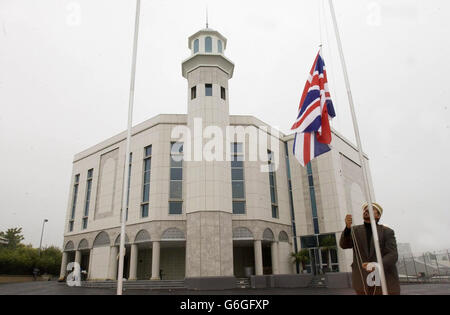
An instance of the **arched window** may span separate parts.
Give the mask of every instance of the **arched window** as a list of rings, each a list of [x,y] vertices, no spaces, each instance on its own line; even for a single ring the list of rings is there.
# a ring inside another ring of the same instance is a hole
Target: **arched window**
[[[145,230],[142,230],[138,232],[135,238],[135,243],[139,243],[150,242],[151,240],[150,234]]]
[[[281,231],[279,234],[279,241],[282,242],[288,242],[289,240],[288,234],[284,231]]]
[[[165,230],[162,235],[161,238],[162,241],[185,240],[185,237],[183,232],[177,228],[170,228],[166,230]]]
[[[114,245],[119,246],[120,246],[120,239],[121,235],[119,234],[116,238]],[[129,235],[125,234],[125,244],[129,244],[130,243],[129,240],[128,236]]]
[[[199,49],[199,39],[196,39],[194,42],[194,53],[198,53]]]
[[[87,240],[86,239],[82,239],[84,240],[81,240],[78,246],[78,250],[84,250],[89,249],[89,245]]]
[[[238,227],[233,230],[233,240],[247,240],[254,239],[252,232],[247,228],[245,227]]]
[[[222,45],[222,41],[220,40],[218,40],[218,52],[221,53],[222,53],[223,49]]]
[[[65,246],[64,249],[64,251],[73,251],[74,249],[74,243],[72,241],[68,241]]]
[[[205,38],[205,52],[210,53],[212,52],[212,38],[208,36],[208,37]]]
[[[109,246],[110,244],[110,240],[108,235],[106,232],[102,231],[96,237],[94,241],[93,246],[94,248],[98,247]]]
[[[263,240],[270,241],[274,241],[274,235],[271,229],[270,228],[266,228],[264,231],[263,236]]]

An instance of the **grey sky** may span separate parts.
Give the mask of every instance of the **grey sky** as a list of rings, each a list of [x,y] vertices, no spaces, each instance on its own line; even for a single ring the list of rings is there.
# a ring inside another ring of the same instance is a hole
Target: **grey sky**
[[[68,198],[73,155],[126,129],[135,1],[117,0],[0,0],[0,230],[18,226],[23,227],[26,242],[38,246],[42,220],[48,218],[43,244],[61,246]],[[376,198],[385,208],[383,222],[396,230],[398,242],[410,242],[414,252],[450,248],[449,164],[450,142],[449,80],[450,28],[448,1],[394,0],[390,1],[334,0],[365,151],[369,154]],[[234,77],[230,82],[230,114],[252,114],[287,134],[293,121],[304,84],[322,37],[331,90],[337,113],[333,126],[350,139],[354,139],[345,89],[328,8],[322,9],[322,32],[319,32],[319,1],[282,0],[278,1],[247,0],[209,1],[142,0],[134,123],[138,123],[161,113],[186,113],[186,81],[181,75],[181,62],[188,57],[187,37],[204,27],[206,3],[209,7],[210,26],[228,38],[227,56],[236,64]]]

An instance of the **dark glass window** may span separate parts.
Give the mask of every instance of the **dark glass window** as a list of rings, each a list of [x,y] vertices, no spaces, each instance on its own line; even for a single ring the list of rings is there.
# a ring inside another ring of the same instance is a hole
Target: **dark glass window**
[[[196,39],[194,42],[194,53],[197,53],[199,50],[199,39]]]
[[[212,85],[213,84],[205,84],[205,96],[213,96]]]
[[[246,204],[245,197],[244,171],[243,159],[244,159],[242,143],[231,143],[231,171],[232,187],[233,209],[233,214],[245,214],[245,208]]]
[[[231,166],[234,167],[239,168],[243,167],[243,162],[241,161],[231,161]]]
[[[149,202],[149,188],[150,188],[149,184],[144,184],[143,198],[143,202]]]
[[[278,206],[272,205],[272,217],[274,218],[278,218]]]
[[[279,218],[278,205],[277,195],[276,176],[273,160],[274,158],[273,154],[269,149],[268,151],[268,155],[269,175],[269,180],[270,192],[271,200],[272,218]]]
[[[243,153],[243,144],[241,143],[232,143],[231,148],[231,152],[234,153]],[[243,160],[238,158],[237,160]]]
[[[270,172],[269,175],[269,182],[270,186],[274,186],[275,185],[275,181],[274,176],[272,172]]]
[[[233,201],[233,214],[245,214],[245,201]]]
[[[223,87],[221,87],[221,98],[224,100],[226,100],[226,89]]]
[[[170,168],[169,207],[169,214],[182,214],[183,197],[183,193],[182,189],[183,185],[183,143],[179,142],[172,142],[171,145]]]
[[[148,217],[149,211],[149,205],[147,202],[146,204],[142,204],[141,207],[141,217],[143,218]]]
[[[318,218],[313,218],[313,222],[314,228],[315,233],[319,231],[319,229]]]
[[[152,146],[150,145],[151,146],[147,146],[145,149],[145,157],[150,157],[152,154]]]
[[[237,168],[232,168],[232,180],[243,180],[244,178],[244,174],[243,167],[235,167]]]
[[[272,185],[270,188],[271,198],[271,200],[272,204],[276,204],[277,203],[276,196],[275,188]]]
[[[313,235],[309,236],[302,236],[301,239],[301,247],[304,248],[313,248],[318,247],[318,243],[317,236]]]
[[[222,41],[220,40],[218,40],[218,52],[221,53],[223,52]]]
[[[128,209],[129,201],[130,187],[131,177],[132,159],[132,153],[130,153],[129,160],[128,178],[127,189],[127,203],[126,216],[126,220],[128,220]],[[148,175],[150,174],[149,172]]]
[[[84,219],[83,217],[82,224],[82,229],[87,229],[88,218],[86,216]]]
[[[244,186],[243,182],[239,181],[233,181],[232,184],[232,195],[233,199],[244,199],[245,197],[244,190]]]
[[[73,230],[74,223],[75,213],[77,198],[79,182],[80,174],[76,174],[75,177],[73,189],[73,194],[72,205],[71,214],[69,222],[69,232],[72,232]]]
[[[170,171],[170,180],[182,180],[182,168],[180,168],[172,167]]]
[[[212,52],[212,38],[208,36],[208,37],[205,38],[205,52],[210,53]]]
[[[196,98],[196,86],[195,86],[191,88],[191,100]]]
[[[180,201],[170,201],[169,204],[169,214],[182,214],[182,202]]]
[[[173,199],[182,199],[182,181],[171,181],[170,184],[170,198]]]
[[[86,229],[87,227],[89,211],[90,200],[92,184],[93,170],[94,169],[89,169],[91,170],[88,170],[87,180],[86,191],[86,196],[85,203],[84,214],[82,222],[82,229]]]
[[[151,167],[152,149],[152,145],[145,147],[144,151],[143,184],[143,190],[141,206],[141,217],[143,218],[148,217],[149,211],[150,190],[151,176]],[[131,175],[131,154],[130,156],[130,166],[129,164],[130,173]],[[127,215],[128,217],[128,212]]]
[[[312,168],[311,163],[307,163],[307,173],[309,185],[310,194],[311,208],[313,221],[314,233],[316,234],[320,234],[320,232],[318,220],[317,206],[316,201],[314,184]]]

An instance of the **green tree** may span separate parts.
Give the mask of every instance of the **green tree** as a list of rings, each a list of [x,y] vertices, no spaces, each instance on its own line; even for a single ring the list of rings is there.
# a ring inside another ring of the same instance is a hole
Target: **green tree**
[[[0,237],[8,240],[9,244],[5,247],[0,247],[0,274],[17,275],[31,275],[35,266],[40,270],[40,274],[58,275],[62,257],[62,253],[60,249],[56,247],[43,248],[39,257],[38,249],[33,248],[32,245],[25,245],[20,243],[25,239],[22,235],[22,228],[11,228],[4,232],[0,232]]]
[[[310,262],[309,250],[307,249],[303,249],[297,252],[292,252],[291,254],[292,262],[295,264],[300,264],[301,268],[300,273],[301,273],[306,269],[305,265]]]
[[[30,246],[26,246],[20,245],[13,249],[11,248],[6,248],[0,249],[0,274],[26,275],[30,275],[39,258],[37,251]]]
[[[40,258],[38,259],[37,266],[40,270],[41,274],[46,273],[46,274],[57,275],[59,274],[62,258],[62,253],[60,249],[56,247],[52,246],[42,250]]]
[[[8,243],[7,247],[11,249],[15,249],[24,239],[23,235],[22,234],[22,228],[11,228],[4,232],[0,232],[0,236],[8,241]]]

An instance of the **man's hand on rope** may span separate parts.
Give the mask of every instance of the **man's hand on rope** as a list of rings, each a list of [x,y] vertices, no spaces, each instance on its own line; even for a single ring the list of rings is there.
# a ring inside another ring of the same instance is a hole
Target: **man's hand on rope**
[[[366,262],[362,264],[363,269],[364,269],[369,272],[371,272],[375,270],[375,267],[372,266],[372,268],[368,269],[368,264],[370,263]]]
[[[353,215],[350,214],[346,215],[345,220],[346,227],[350,229],[352,225],[352,216]]]

